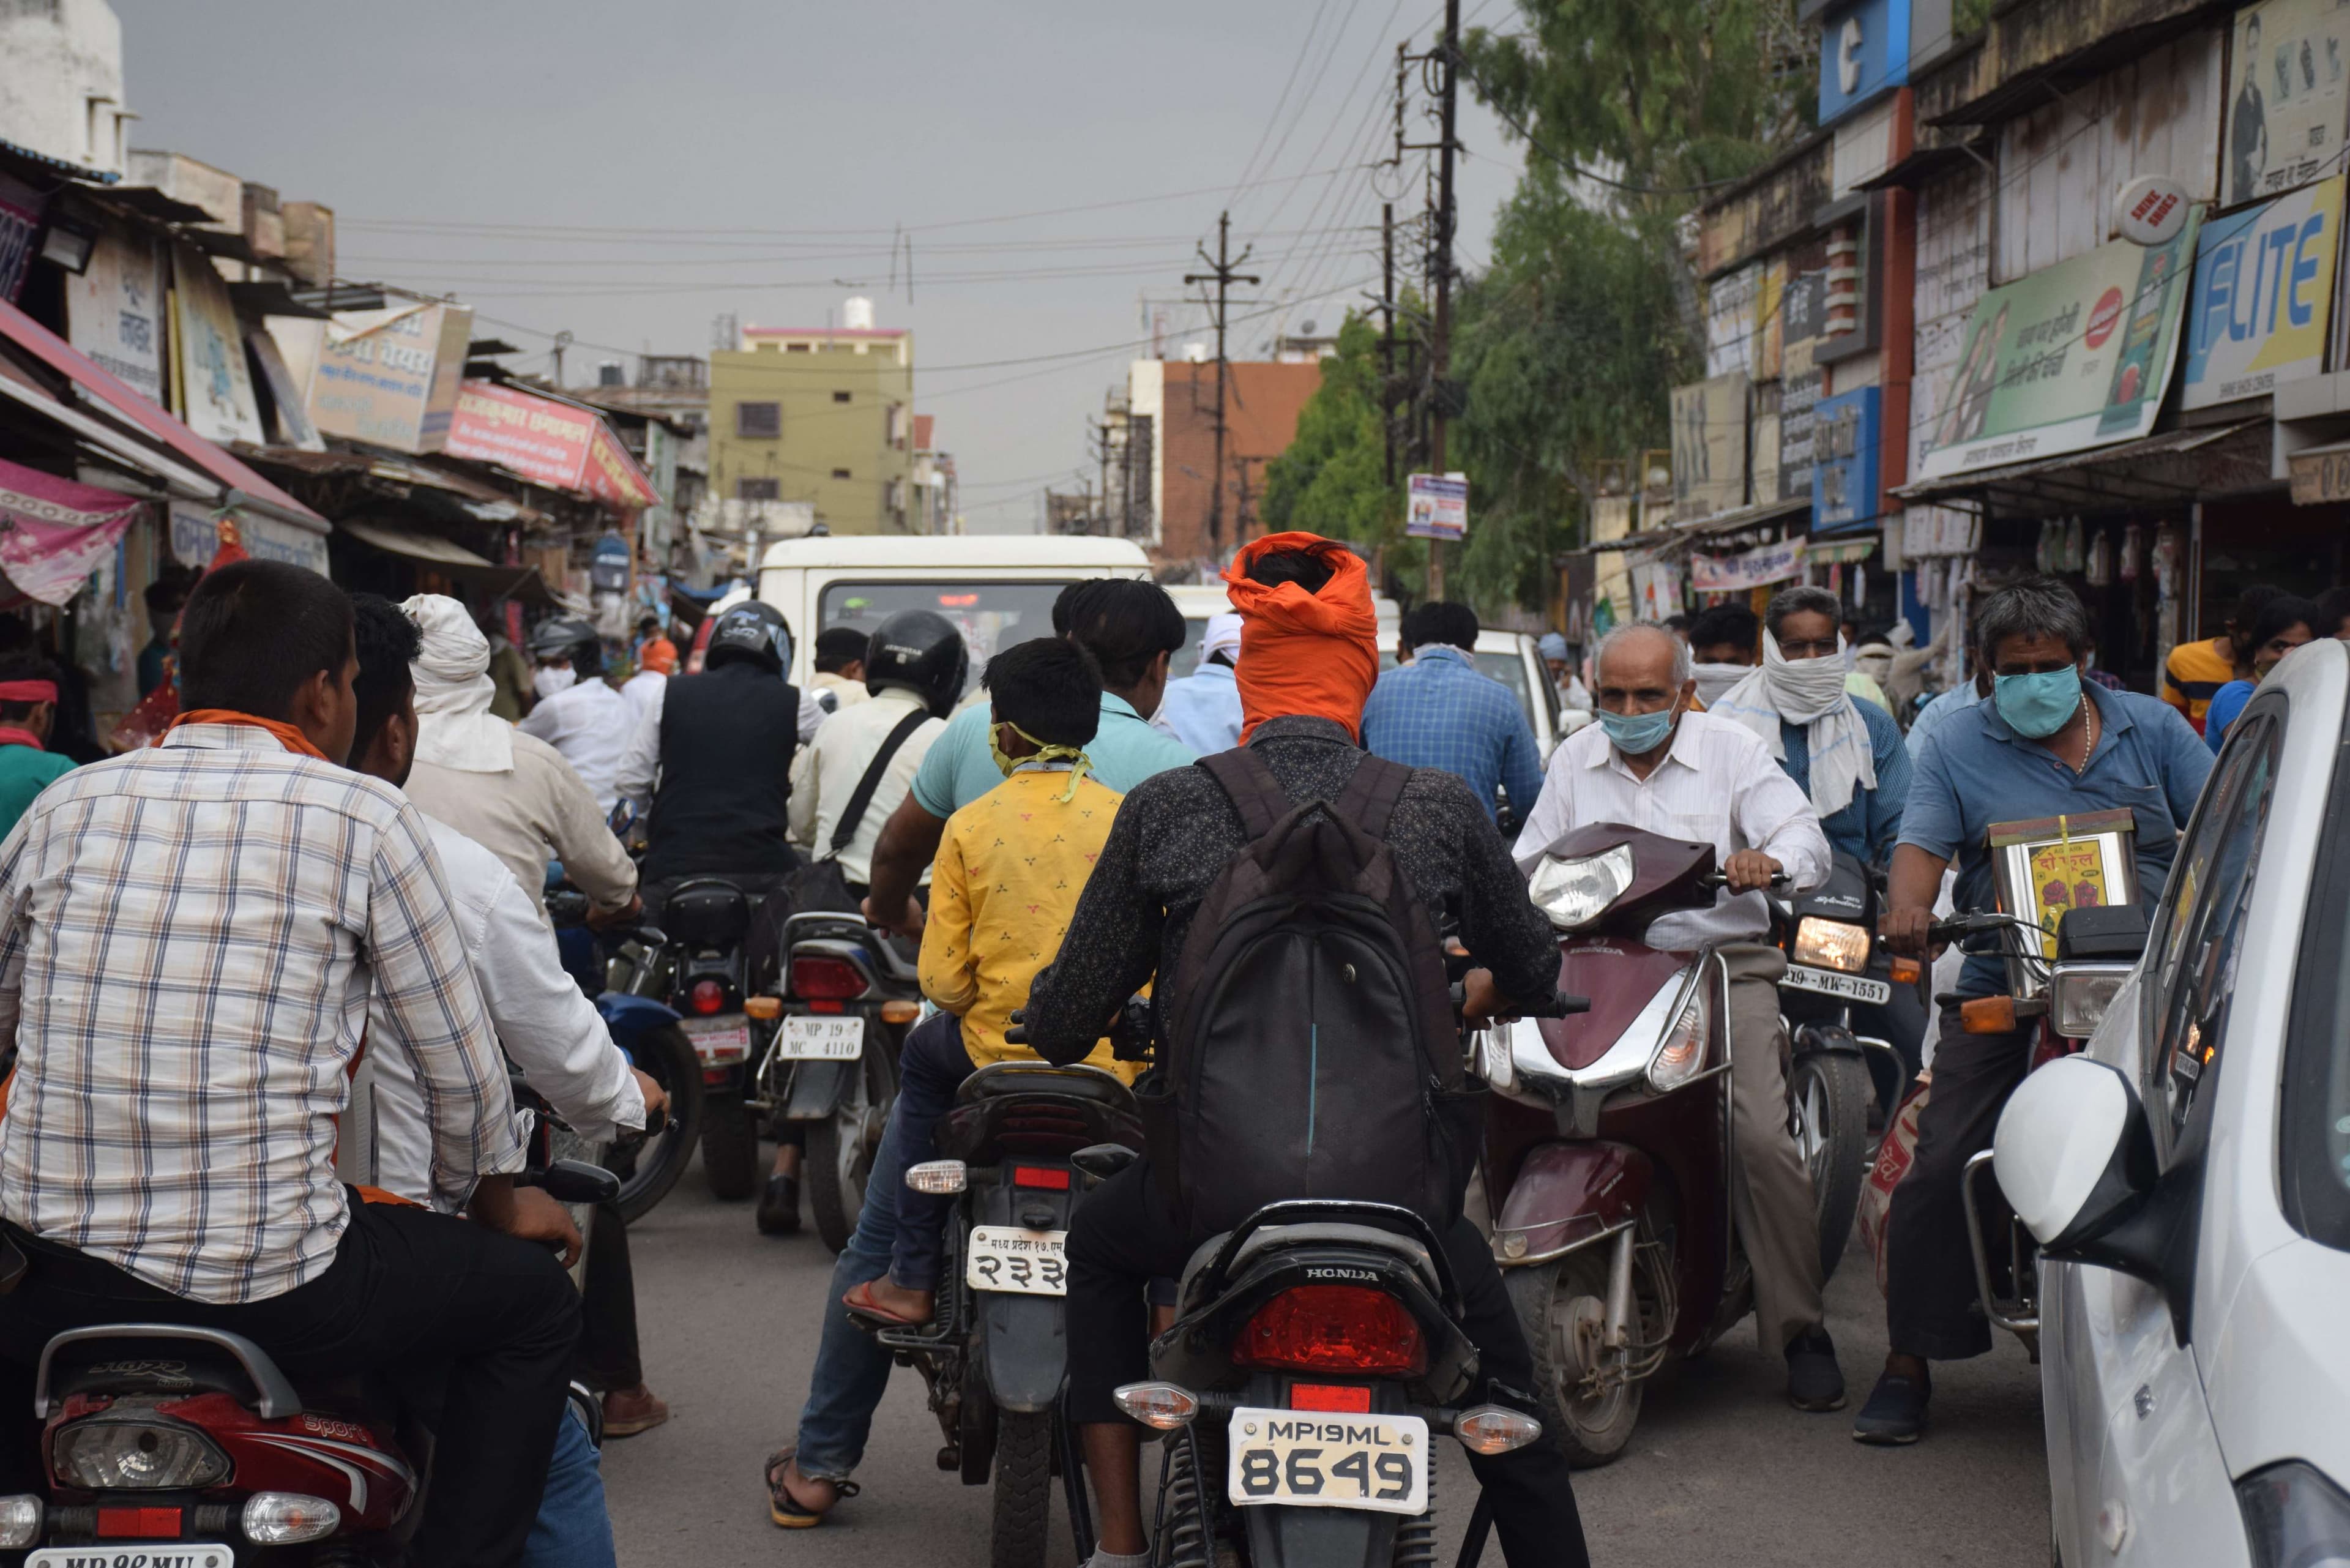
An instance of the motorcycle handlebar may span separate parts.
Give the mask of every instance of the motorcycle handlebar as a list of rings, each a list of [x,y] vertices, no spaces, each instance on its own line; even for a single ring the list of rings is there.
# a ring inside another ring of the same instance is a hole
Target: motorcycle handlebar
[[[1720,871],[1706,874],[1699,878],[1700,885],[1711,889],[1726,888],[1729,884],[1726,873]],[[1792,876],[1784,872],[1773,874],[1770,881],[1770,886],[1774,888],[1792,888],[1794,881]]]

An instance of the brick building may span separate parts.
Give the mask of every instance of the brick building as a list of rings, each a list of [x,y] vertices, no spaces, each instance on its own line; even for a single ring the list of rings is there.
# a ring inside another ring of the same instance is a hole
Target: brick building
[[[1162,570],[1193,563],[1221,563],[1239,543],[1265,532],[1261,514],[1265,465],[1288,447],[1301,412],[1320,384],[1319,359],[1288,363],[1227,362],[1222,535],[1211,540],[1210,527],[1216,482],[1215,433],[1217,368],[1213,360],[1149,360],[1131,364],[1122,408],[1114,396],[1110,411],[1107,531],[1142,542]]]

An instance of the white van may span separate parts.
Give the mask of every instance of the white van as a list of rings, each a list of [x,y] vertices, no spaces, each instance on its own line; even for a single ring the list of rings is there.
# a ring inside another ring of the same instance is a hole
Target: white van
[[[767,547],[759,568],[758,597],[782,612],[794,632],[793,682],[804,684],[813,676],[813,649],[818,633],[840,625],[869,632],[892,613],[917,608],[937,611],[959,627],[970,649],[973,687],[985,662],[1001,648],[1052,633],[1050,608],[1063,588],[1078,580],[1111,576],[1149,578],[1149,564],[1141,547],[1131,541],[1054,535],[828,536],[785,539]]]

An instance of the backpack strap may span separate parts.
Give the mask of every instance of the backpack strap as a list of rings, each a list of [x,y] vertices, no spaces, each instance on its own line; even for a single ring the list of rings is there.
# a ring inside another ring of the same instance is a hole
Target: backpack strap
[[[1358,826],[1367,835],[1384,842],[1391,815],[1414,772],[1412,768],[1366,753],[1333,807],[1337,815]]]
[[[1198,763],[1231,799],[1242,820],[1244,831],[1252,842],[1267,835],[1280,819],[1293,810],[1295,805],[1263,761],[1245,745],[1200,758]]]
[[[909,713],[889,732],[856,787],[831,837],[828,857],[837,857],[853,839],[885,773],[895,753],[918,728],[931,717],[926,707],[918,707]]]

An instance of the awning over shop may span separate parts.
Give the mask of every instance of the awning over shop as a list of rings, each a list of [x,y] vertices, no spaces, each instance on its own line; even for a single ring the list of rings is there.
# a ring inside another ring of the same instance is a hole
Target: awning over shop
[[[397,498],[418,487],[445,496],[456,510],[482,523],[532,524],[546,521],[546,514],[471,474],[400,454],[360,446],[320,452],[287,447],[239,447],[239,451],[264,466],[283,474],[304,476],[347,476],[377,483],[378,489]]]
[[[2272,425],[2262,420],[2168,431],[2118,444],[1995,468],[1980,469],[1913,483],[1891,493],[1906,501],[1950,504],[1970,501],[2020,516],[2106,506],[2180,504],[2211,493],[2256,490],[2271,485]]]
[[[69,602],[94,568],[110,552],[145,504],[135,498],[0,461],[0,570],[6,573],[6,585],[23,596],[59,607]]]
[[[478,588],[494,597],[516,597],[542,603],[550,597],[536,566],[497,565],[450,540],[380,522],[343,519],[335,527],[356,541],[380,550],[402,556]]]

